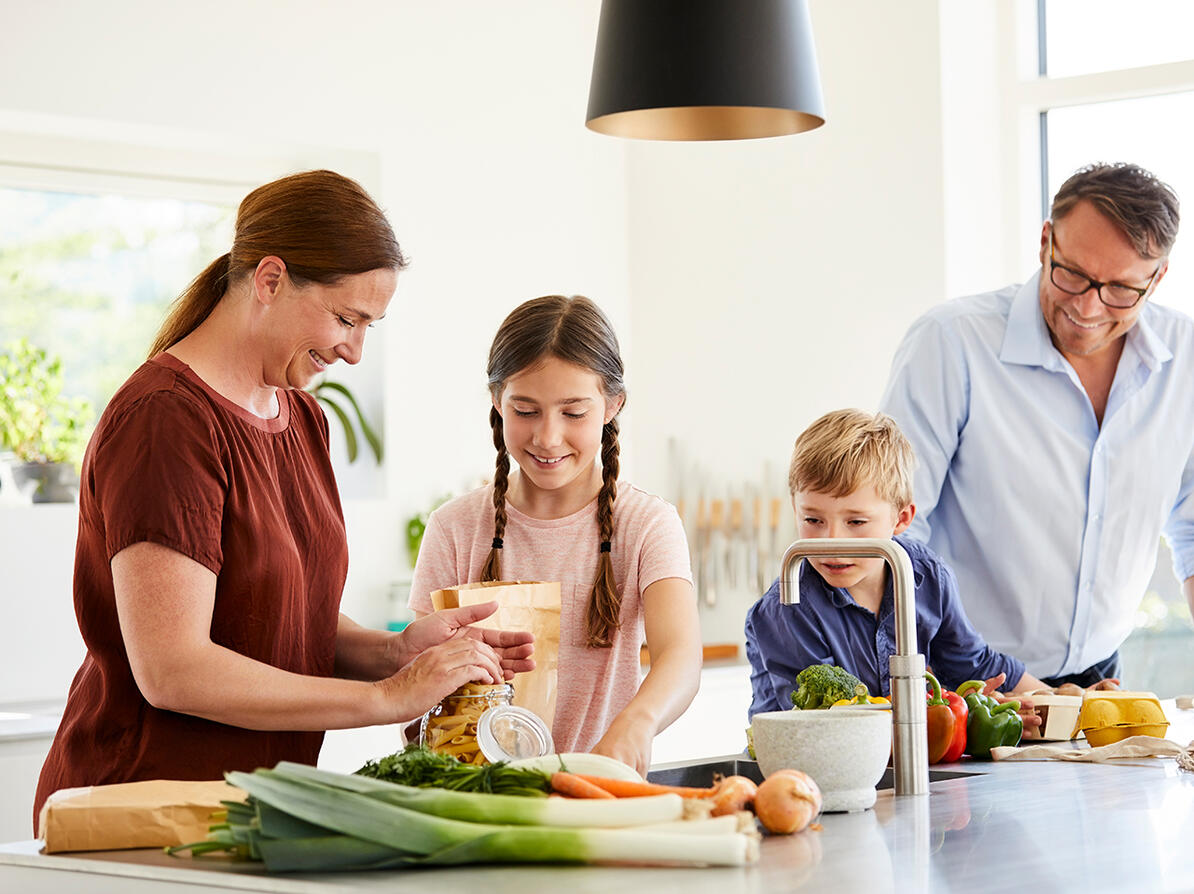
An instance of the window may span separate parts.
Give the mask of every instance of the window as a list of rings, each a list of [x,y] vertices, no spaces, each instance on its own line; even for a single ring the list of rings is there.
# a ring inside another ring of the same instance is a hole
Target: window
[[[326,167],[351,175],[372,192],[378,179],[375,155],[288,146],[238,146],[234,153],[197,135],[173,135],[173,143],[130,144],[99,140],[0,131],[0,344],[22,336],[63,360],[67,394],[87,396],[97,416],[118,387],[143,360],[168,306],[197,274],[230,246],[236,207],[249,190],[292,171]],[[382,340],[376,336],[358,367],[337,366],[333,379],[351,388],[375,430],[383,431]],[[351,466],[337,419],[330,418],[332,450],[342,497],[384,497],[386,476],[366,448]]]
[[[1038,77],[1019,84],[1020,121],[1038,115],[1041,153],[1038,179],[1043,219],[1052,196],[1073,170],[1094,161],[1131,161],[1148,169],[1175,188],[1185,212],[1182,229],[1171,253],[1171,268],[1156,297],[1159,301],[1194,315],[1194,198],[1194,156],[1189,150],[1186,127],[1194,112],[1194,6],[1182,0],[1140,0],[1131,4],[1103,0],[1037,0]],[[1194,685],[1188,659],[1194,640],[1190,611],[1174,577],[1168,549],[1162,543],[1155,572],[1138,614],[1137,630],[1121,649],[1130,688],[1151,689],[1166,697]]]
[[[98,414],[114,391],[142,361],[169,304],[209,261],[225,251],[230,242],[235,208],[222,203],[111,194],[87,194],[0,186],[0,279],[4,295],[0,307],[0,330],[7,338],[18,333],[63,361],[66,394],[86,396]]]
[[[1130,5],[1118,0],[1041,0],[1047,75],[1055,78],[1122,70],[1188,60],[1194,56],[1191,37],[1194,32],[1194,6],[1185,0],[1134,0]]]
[[[1131,161],[1147,168],[1174,188],[1186,209],[1194,193],[1194,157],[1189,150],[1187,123],[1194,115],[1194,84],[1190,68],[1194,65],[1194,5],[1178,0],[1145,0],[1129,5],[1102,0],[1040,0],[1040,75],[1050,81],[1070,79],[1046,104],[1041,113],[1043,217],[1048,215],[1048,203],[1066,178],[1076,169],[1093,161]],[[1170,270],[1157,299],[1194,315],[1194,240],[1187,222],[1172,251]]]

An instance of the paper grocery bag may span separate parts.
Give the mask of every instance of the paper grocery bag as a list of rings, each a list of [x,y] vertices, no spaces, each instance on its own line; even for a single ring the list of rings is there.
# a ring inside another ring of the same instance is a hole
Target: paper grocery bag
[[[188,781],[153,780],[58,790],[49,796],[39,815],[39,837],[43,839],[45,853],[159,847],[182,844],[206,839],[213,814],[224,809],[221,801],[245,801],[245,792],[222,781]]]
[[[554,720],[557,689],[560,623],[561,587],[560,582],[488,581],[461,585],[431,592],[431,601],[436,610],[466,606],[496,600],[499,606],[495,613],[476,626],[505,630],[530,631],[534,636],[534,658],[536,666],[533,671],[517,674],[514,679],[514,704],[532,711],[551,726]]]

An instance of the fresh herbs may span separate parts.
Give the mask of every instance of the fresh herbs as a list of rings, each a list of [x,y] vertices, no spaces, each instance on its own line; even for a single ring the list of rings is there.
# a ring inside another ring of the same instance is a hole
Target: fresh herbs
[[[414,787],[434,787],[460,791],[538,797],[545,797],[550,790],[549,776],[536,770],[516,768],[504,762],[482,765],[463,764],[452,756],[439,753],[415,744],[409,744],[404,750],[365,764],[356,774]]]

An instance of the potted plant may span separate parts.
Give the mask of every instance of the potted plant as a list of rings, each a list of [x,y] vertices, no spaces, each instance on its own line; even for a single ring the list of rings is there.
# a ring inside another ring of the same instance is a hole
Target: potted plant
[[[352,392],[342,384],[324,379],[308,389],[338,420],[344,432],[348,461],[354,463],[359,453],[359,444],[356,431],[357,426],[375,458],[377,465],[381,464],[384,455],[382,440],[369,424]],[[348,411],[352,411],[351,418]]]
[[[86,429],[92,415],[90,403],[83,397],[65,397],[62,393],[64,381],[60,357],[50,358],[45,350],[32,345],[23,337],[7,344],[0,354],[0,446],[12,454],[12,479],[19,490],[30,493],[33,502],[72,502],[77,494],[78,470],[86,440]]]

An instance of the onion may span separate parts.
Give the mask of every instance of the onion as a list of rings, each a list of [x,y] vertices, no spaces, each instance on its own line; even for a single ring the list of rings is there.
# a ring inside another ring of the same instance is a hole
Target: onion
[[[777,834],[788,834],[804,830],[821,810],[822,798],[819,788],[813,779],[801,771],[786,769],[771,774],[758,788],[754,800],[754,809],[759,820],[768,831]]]
[[[713,805],[712,816],[719,816],[736,813],[745,809],[755,797],[757,788],[753,781],[743,776],[730,776],[722,779],[716,784],[716,791],[712,798]]]

